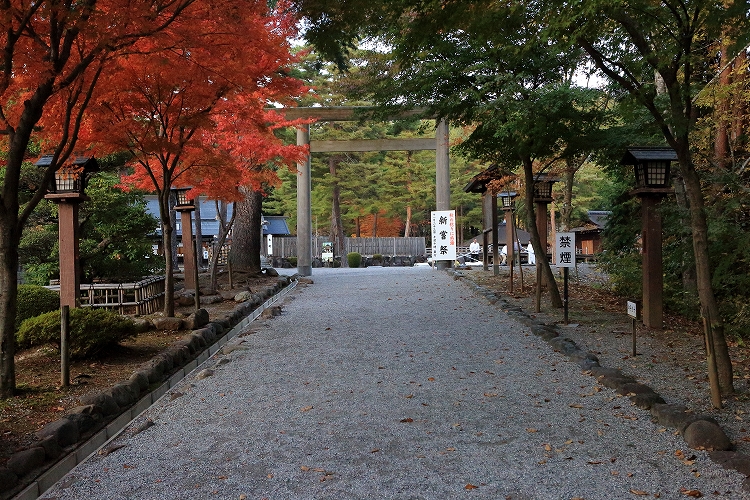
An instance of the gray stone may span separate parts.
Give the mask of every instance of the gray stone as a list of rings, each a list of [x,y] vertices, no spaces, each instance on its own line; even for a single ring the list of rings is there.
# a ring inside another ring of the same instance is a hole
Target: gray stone
[[[552,328],[542,325],[537,324],[530,327],[532,334],[542,337],[544,334],[548,334],[550,333],[554,334],[553,337],[557,337],[558,335],[556,331]]]
[[[84,405],[93,405],[100,409],[101,414],[105,416],[118,414],[120,412],[120,408],[111,394],[103,392],[91,393],[86,395],[81,398],[81,403]]]
[[[279,274],[275,269],[271,268],[263,268],[261,272],[266,276],[277,277],[279,276]]]
[[[209,326],[213,328],[216,335],[220,336],[224,333],[226,329],[223,324],[219,321],[212,321],[214,322],[209,323],[208,327]]]
[[[168,331],[179,330],[183,329],[183,320],[179,318],[171,317],[160,317],[152,319],[155,329],[159,330]]]
[[[199,346],[198,352],[202,350],[203,350],[203,348],[207,347],[207,343],[204,337],[195,333],[193,333],[189,335],[196,340]]]
[[[149,387],[149,382],[148,375],[143,371],[140,370],[133,373],[129,379],[129,381],[137,381],[139,389],[141,393],[146,392]]]
[[[184,325],[186,329],[194,330],[201,328],[209,323],[210,320],[208,311],[202,308],[192,314],[184,320]]]
[[[200,303],[203,304],[207,304],[207,305],[220,303],[224,300],[221,295],[216,294],[218,295],[207,295],[203,296],[203,294],[200,298]]]
[[[651,414],[655,417],[660,424],[669,427],[679,430],[684,427],[684,423],[695,417],[693,416],[685,406],[673,404],[654,404],[650,409]]]
[[[576,363],[585,371],[588,371],[596,367],[600,367],[598,359],[585,358],[581,360]]]
[[[40,447],[35,447],[14,453],[9,459],[7,463],[7,468],[14,472],[17,476],[21,477],[35,469],[41,466],[44,462],[46,455],[44,448]]]
[[[133,318],[133,322],[136,333],[142,333],[148,331],[154,327],[153,323],[149,320],[144,318]]]
[[[195,376],[196,380],[201,380],[209,377],[214,375],[214,371],[210,369],[205,369],[201,371]]]
[[[120,383],[114,386],[108,391],[112,396],[117,404],[121,408],[125,408],[131,405],[137,399],[137,395],[134,395],[126,384]]]
[[[77,424],[66,418],[62,418],[48,424],[36,433],[36,437],[42,440],[51,436],[55,438],[57,442],[61,447],[65,447],[74,444],[79,440],[80,436]]]
[[[51,460],[55,460],[62,456],[64,452],[63,448],[59,444],[54,436],[49,436],[38,442],[38,446],[42,447],[45,452],[46,458]],[[95,414],[97,415],[101,418],[101,414]]]
[[[559,337],[559,336],[546,341],[551,345],[555,351],[560,352],[565,355],[569,355],[581,349],[574,343],[574,341],[566,337]]]
[[[703,420],[696,420],[686,427],[683,436],[685,441],[690,448],[698,450],[721,451],[731,450],[731,442],[719,425],[714,422]]]
[[[253,295],[250,291],[243,291],[236,294],[233,299],[236,302],[240,303],[245,302],[251,299],[252,299]]]
[[[664,404],[665,400],[658,394],[654,392],[646,392],[648,393],[636,394],[629,397],[632,403],[642,409],[650,410],[654,405],[659,404]]]
[[[591,373],[594,377],[609,376],[623,376],[621,370],[613,368],[603,367],[592,368]]]
[[[623,375],[617,376],[613,375],[611,376],[604,376],[598,377],[598,381],[602,386],[616,390],[619,393],[621,393],[622,387],[628,384],[632,384],[636,382],[633,378]]]
[[[732,451],[713,451],[708,453],[712,460],[726,469],[730,469],[735,470],[747,476],[750,476],[750,456]]]
[[[74,413],[70,413],[65,416],[65,418],[75,423],[78,427],[79,435],[81,435],[95,428],[101,420],[101,415],[99,414]],[[98,416],[100,418],[97,420],[94,415]]]
[[[617,388],[617,393],[624,396],[643,394],[654,393],[653,389],[646,385],[638,382],[623,384]]]
[[[11,470],[4,467],[0,467],[0,491],[7,491],[14,487],[18,482],[18,478],[16,474]]]
[[[193,330],[193,334],[199,335],[204,338],[207,344],[213,343],[216,338],[214,331],[210,328],[202,328],[194,331]]]

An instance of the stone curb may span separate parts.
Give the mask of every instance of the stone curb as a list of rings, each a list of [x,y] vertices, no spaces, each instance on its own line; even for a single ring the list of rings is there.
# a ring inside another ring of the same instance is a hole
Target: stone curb
[[[448,270],[456,279],[460,279],[477,293],[511,317],[529,328],[533,334],[545,340],[552,348],[580,366],[583,371],[596,378],[598,383],[614,390],[619,395],[628,396],[632,403],[642,409],[649,410],[655,421],[664,426],[675,429],[680,434],[691,449],[707,451],[710,458],[725,469],[732,469],[746,476],[742,486],[744,490],[750,492],[750,456],[733,451],[731,442],[716,420],[709,416],[693,414],[687,407],[676,404],[667,404],[665,400],[651,388],[616,369],[601,366],[595,354],[582,350],[573,340],[563,336],[556,325],[548,325],[535,320],[520,308],[510,304],[497,293],[488,288],[477,284],[460,272]]]
[[[88,394],[81,398],[82,406],[73,409],[61,418],[48,424],[36,434],[38,440],[28,448],[13,454],[4,468],[0,466],[0,499],[31,500],[38,498],[68,472],[116,436],[133,420],[158,400],[171,388],[199,367],[224,344],[237,335],[268,309],[278,308],[274,303],[294,289],[299,281],[296,276],[281,276],[275,285],[253,299],[240,303],[224,318],[211,322],[207,321],[196,329],[139,367],[129,379],[101,392]]]

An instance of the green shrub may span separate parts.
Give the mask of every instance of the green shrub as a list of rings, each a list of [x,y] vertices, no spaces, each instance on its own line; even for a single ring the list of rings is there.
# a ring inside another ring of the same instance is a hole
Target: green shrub
[[[18,286],[17,301],[17,311],[15,327],[17,331],[22,322],[27,319],[52,311],[58,310],[60,303],[59,295],[55,291],[36,285],[22,284]]]
[[[135,335],[135,328],[132,320],[107,310],[88,308],[75,308],[70,310],[70,350],[71,358],[85,358],[92,357],[106,347],[115,345],[121,341]],[[19,347],[29,347],[50,344],[60,345],[60,336],[61,324],[59,310],[28,319],[22,323],[17,333],[16,339]]]
[[[292,267],[297,267],[297,263],[298,261],[297,257],[288,257],[287,259],[289,263]]]
[[[350,268],[356,268],[360,267],[362,261],[362,257],[360,253],[356,252],[351,252],[347,254],[347,261]]]
[[[382,254],[374,254],[373,256],[373,260],[376,261],[382,261],[383,257]]]

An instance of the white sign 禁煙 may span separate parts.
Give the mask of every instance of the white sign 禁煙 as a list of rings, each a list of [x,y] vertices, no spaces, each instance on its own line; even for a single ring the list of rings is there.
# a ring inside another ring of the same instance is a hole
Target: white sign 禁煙
[[[576,262],[575,255],[576,250],[575,247],[575,233],[571,232],[560,232],[556,234],[556,243],[555,247],[556,263],[557,267],[575,267]]]
[[[452,261],[456,260],[456,225],[455,210],[449,210],[447,211],[431,211],[431,218],[432,240],[432,253],[433,261],[447,260]]]
[[[636,318],[637,320],[637,304],[636,302],[628,301],[627,304],[627,313],[629,317]]]

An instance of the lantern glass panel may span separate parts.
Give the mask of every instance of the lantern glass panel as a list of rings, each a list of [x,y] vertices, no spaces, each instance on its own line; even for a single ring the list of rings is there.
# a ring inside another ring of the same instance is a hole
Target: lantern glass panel
[[[194,202],[190,199],[188,199],[187,194],[190,188],[177,188],[175,190],[177,201],[177,206],[193,206]]]
[[[535,197],[540,198],[551,198],[552,194],[552,182],[546,181],[539,181],[534,184]]]
[[[665,186],[667,182],[667,162],[649,161],[646,166],[646,174],[647,178],[646,183],[647,186]]]
[[[55,191],[58,193],[76,193],[82,191],[81,184],[82,172],[65,169],[60,169],[55,174]]]

